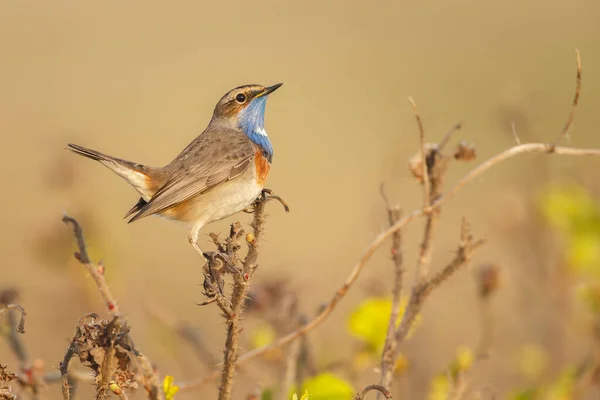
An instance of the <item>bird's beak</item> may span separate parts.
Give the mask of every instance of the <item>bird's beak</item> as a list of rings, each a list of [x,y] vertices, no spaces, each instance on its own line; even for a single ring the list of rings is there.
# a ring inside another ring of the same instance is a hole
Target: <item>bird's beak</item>
[[[283,85],[283,83],[279,83],[268,87],[266,87],[264,91],[257,96],[258,97],[260,97],[268,95],[276,90],[281,86]]]

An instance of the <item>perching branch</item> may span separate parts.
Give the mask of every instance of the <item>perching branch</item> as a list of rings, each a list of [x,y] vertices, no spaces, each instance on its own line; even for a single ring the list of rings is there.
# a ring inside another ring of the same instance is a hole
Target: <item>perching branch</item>
[[[265,219],[265,207],[268,200],[277,200],[289,211],[287,204],[280,198],[267,189],[253,205],[254,216],[251,225],[254,232],[245,236],[248,247],[248,252],[241,264],[241,268],[237,269],[239,246],[238,242],[244,232],[240,223],[232,223],[229,235],[224,241],[220,241],[217,235],[213,234],[211,236],[218,251],[209,255],[207,264],[204,271],[205,280],[204,282],[205,294],[209,299],[202,304],[208,304],[215,301],[221,310],[227,322],[227,335],[218,396],[218,400],[228,400],[232,399],[233,378],[238,360],[240,323],[251,277],[257,267],[258,250],[264,229]],[[233,288],[230,300],[226,297],[223,290],[225,274],[231,274],[233,278]]]

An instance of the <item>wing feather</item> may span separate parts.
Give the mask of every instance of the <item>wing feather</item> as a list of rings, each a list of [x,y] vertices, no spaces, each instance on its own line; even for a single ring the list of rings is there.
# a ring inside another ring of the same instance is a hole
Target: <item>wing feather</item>
[[[243,173],[251,163],[255,150],[253,145],[246,135],[239,131],[223,129],[205,131],[186,147],[166,169],[172,170],[172,174],[166,182],[138,212],[129,222],[166,210],[210,189],[225,181],[233,179]]]

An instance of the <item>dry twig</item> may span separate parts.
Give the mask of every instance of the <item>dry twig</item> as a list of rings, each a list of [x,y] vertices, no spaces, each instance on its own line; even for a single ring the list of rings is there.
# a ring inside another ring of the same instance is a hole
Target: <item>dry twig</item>
[[[26,318],[26,313],[23,307],[17,304],[8,304],[0,309],[0,317],[4,316],[3,315],[11,310],[17,310],[20,312],[21,316],[19,323],[16,329],[17,332],[22,334],[26,332],[25,331],[24,327]]]
[[[357,393],[355,397],[355,400],[364,400],[366,396],[369,391],[376,391],[380,392],[377,394],[381,394],[387,399],[391,399],[392,397],[390,392],[383,386],[374,384],[375,385],[370,385],[364,388],[362,392],[361,393]]]
[[[576,109],[577,108],[580,95],[581,87],[581,62],[580,53],[578,49],[576,49],[577,72],[576,75],[576,88],[572,104],[570,113],[568,118],[563,129],[559,135],[556,141],[552,146],[554,148],[562,141],[565,136],[567,136],[573,122]]]
[[[63,399],[70,399],[70,387],[68,379],[68,365],[71,358],[77,354],[80,358],[86,360],[88,356],[83,347],[78,347],[77,342],[78,337],[85,338],[89,335],[96,340],[103,339],[99,342],[93,341],[95,348],[102,349],[102,354],[104,361],[99,363],[96,357],[90,365],[96,374],[97,382],[97,399],[107,398],[109,387],[116,369],[114,367],[115,357],[128,360],[120,363],[129,366],[134,360],[141,373],[141,383],[144,387],[150,399],[158,400],[164,397],[156,371],[149,360],[135,348],[129,336],[129,330],[120,315],[118,305],[105,280],[103,272],[104,266],[93,264],[89,257],[83,231],[78,221],[64,214],[62,221],[72,225],[78,247],[78,251],[74,255],[91,275],[113,319],[109,323],[101,320],[93,326],[100,333],[88,334],[91,328],[85,321],[90,318],[95,319],[99,317],[95,314],[86,314],[78,323],[75,337],[71,342],[63,360],[60,365]],[[129,370],[121,370],[117,381],[120,388],[133,387],[129,380]],[[130,354],[136,356],[131,358]]]
[[[401,247],[401,231],[399,230],[392,235],[392,239],[391,254],[394,265],[394,281],[392,289],[392,309],[390,315],[386,337],[382,354],[381,365],[381,372],[382,380],[380,383],[385,386],[389,386],[389,382],[392,380],[395,362],[394,361],[394,355],[396,350],[397,344],[394,333],[400,314],[402,286],[404,274],[402,250]],[[401,217],[401,211],[399,207],[392,207],[389,202],[385,193],[384,186],[382,183],[381,188],[381,193],[387,208],[389,226],[393,226]]]

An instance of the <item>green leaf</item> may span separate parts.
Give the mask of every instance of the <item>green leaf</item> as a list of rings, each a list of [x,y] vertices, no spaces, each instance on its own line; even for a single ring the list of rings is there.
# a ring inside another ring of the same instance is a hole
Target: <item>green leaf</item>
[[[262,391],[261,396],[261,400],[272,400],[273,398],[273,391],[270,389],[266,389]]]
[[[322,373],[306,380],[303,385],[304,394],[301,400],[349,400],[353,399],[355,393],[353,387],[346,381],[330,373]]]
[[[569,399],[573,398],[573,392],[576,381],[577,376],[575,367],[566,367],[556,381],[550,384],[547,391],[547,396],[544,397],[548,400],[558,400]]]
[[[540,398],[540,394],[538,389],[533,388],[530,388],[526,389],[520,390],[509,396],[509,400],[537,400]]]

